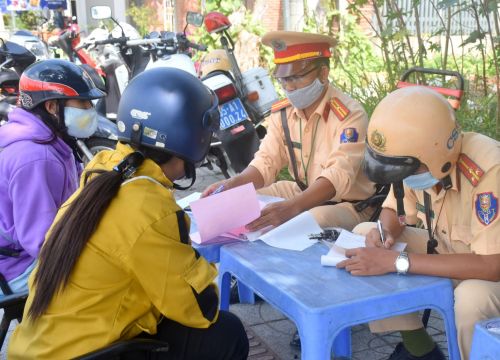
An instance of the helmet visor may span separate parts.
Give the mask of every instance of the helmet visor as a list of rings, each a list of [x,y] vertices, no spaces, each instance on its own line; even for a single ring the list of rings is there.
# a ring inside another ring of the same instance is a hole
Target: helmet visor
[[[409,176],[414,174],[420,166],[420,161],[413,157],[384,156],[372,150],[368,144],[365,149],[365,154],[363,164],[363,170],[370,180],[379,184],[388,184],[400,181]]]

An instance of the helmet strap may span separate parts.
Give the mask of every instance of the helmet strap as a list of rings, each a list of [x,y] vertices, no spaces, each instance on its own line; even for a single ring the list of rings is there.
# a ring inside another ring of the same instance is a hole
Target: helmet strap
[[[397,182],[393,183],[393,192],[396,199],[397,205],[397,214],[399,221],[400,225],[406,225],[406,218],[405,214],[403,198],[404,198],[404,189],[402,180]]]
[[[142,126],[140,122],[134,122],[133,126],[132,124],[131,139],[131,144],[132,144],[138,147],[141,145],[142,130]]]
[[[174,189],[181,190],[185,190],[190,188],[194,183],[196,179],[196,169],[194,164],[190,162],[186,161],[184,161],[185,176],[187,179],[191,179],[191,183],[187,186],[180,186],[179,184],[173,183],[173,185]]]
[[[440,180],[440,181],[442,185],[445,190],[449,190],[452,186],[452,183],[450,175],[447,175],[447,176]]]

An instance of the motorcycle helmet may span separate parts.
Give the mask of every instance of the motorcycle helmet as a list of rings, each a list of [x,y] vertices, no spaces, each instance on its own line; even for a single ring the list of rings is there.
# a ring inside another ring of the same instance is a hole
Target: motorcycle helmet
[[[207,14],[206,14],[204,18],[204,23],[207,30],[210,34],[213,33],[217,33],[224,30],[229,28],[231,25],[231,23],[227,17],[223,14],[219,12],[211,12]]]
[[[228,57],[225,50],[221,49],[217,49],[210,52],[203,56],[200,62],[199,76],[201,77],[205,76],[214,71],[231,71],[231,65]]]
[[[51,59],[34,63],[30,66],[22,73],[19,84],[20,98],[20,105],[26,109],[33,109],[38,105],[48,100],[57,99],[74,99],[91,100],[104,97],[106,94],[102,91],[98,89],[87,72],[77,65],[65,60],[55,59]]]
[[[462,136],[460,128],[455,119],[455,113],[446,99],[436,91],[420,86],[414,86],[396,90],[384,98],[376,107],[369,123],[367,134],[367,145],[365,153],[364,169],[367,175],[372,181],[383,184],[396,183],[415,173],[422,163],[426,165],[434,178],[442,180],[450,174],[458,159],[461,150]]]
[[[144,146],[166,152],[180,158],[193,165],[204,159],[209,149],[212,133],[219,128],[220,122],[217,96],[198,79],[183,70],[172,68],[156,68],[145,71],[133,79],[127,87],[122,95],[117,114],[117,125],[119,133],[119,140],[139,146]]]

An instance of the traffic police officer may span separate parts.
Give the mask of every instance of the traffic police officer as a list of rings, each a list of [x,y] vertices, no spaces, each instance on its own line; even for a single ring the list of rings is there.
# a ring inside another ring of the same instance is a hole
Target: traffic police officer
[[[276,226],[309,209],[321,227],[336,226],[351,229],[357,224],[368,219],[373,210],[369,207],[356,210],[355,203],[368,198],[374,193],[375,187],[362,172],[361,165],[368,120],[365,112],[360,104],[331,85],[328,80],[330,48],[335,45],[335,40],[324,35],[285,31],[272,31],[263,36],[262,42],[273,48],[275,67],[274,75],[283,88],[287,97],[273,106],[267,133],[254,159],[242,173],[230,179],[209,186],[202,195],[207,196],[223,183],[225,190],[251,181],[260,194],[282,197],[284,201],[267,205],[262,211],[261,216],[246,226],[251,230],[257,230],[271,225]],[[286,166],[296,181],[275,181],[281,169]],[[322,207],[327,202],[332,205]]]
[[[498,198],[500,194],[500,143],[486,136],[470,132],[462,133],[455,119],[455,113],[444,97],[432,90],[418,86],[393,91],[375,109],[368,128],[367,149],[365,155],[365,170],[372,180],[382,183],[393,183],[393,190],[404,189],[404,198],[401,190],[390,193],[384,204],[380,217],[386,237],[384,245],[373,223],[362,223],[353,230],[366,235],[366,247],[346,251],[349,259],[339,264],[354,275],[374,275],[397,271],[401,274],[414,273],[455,278],[455,315],[458,338],[462,359],[468,359],[471,345],[474,324],[478,321],[500,315],[500,227]],[[399,344],[389,359],[445,359],[426,332],[419,317],[415,313],[370,323],[372,332],[401,330],[404,344]],[[395,241],[407,243],[406,252],[398,253],[389,249]],[[407,226],[416,224],[419,218],[426,225],[427,230]]]

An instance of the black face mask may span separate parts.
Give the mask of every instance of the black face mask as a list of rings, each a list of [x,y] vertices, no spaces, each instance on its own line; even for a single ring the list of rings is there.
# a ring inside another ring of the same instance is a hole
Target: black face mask
[[[192,163],[187,161],[184,161],[185,178],[187,179],[191,179],[191,183],[187,186],[182,186],[174,182],[173,185],[174,189],[181,190],[186,190],[190,188],[194,183],[196,179],[196,168],[195,164]]]

